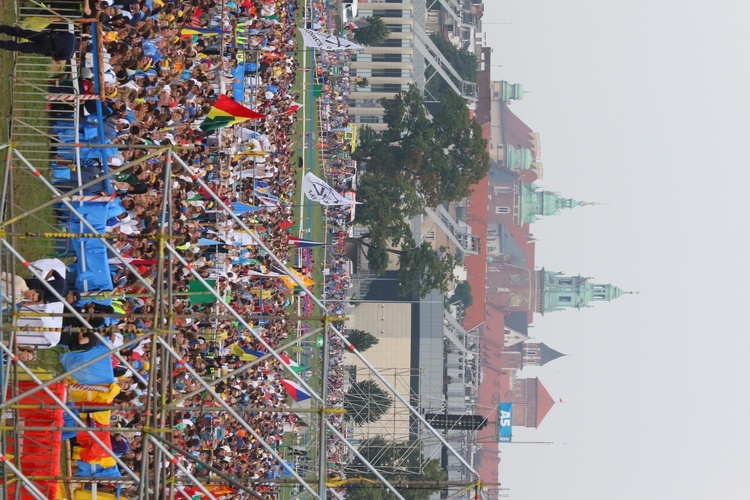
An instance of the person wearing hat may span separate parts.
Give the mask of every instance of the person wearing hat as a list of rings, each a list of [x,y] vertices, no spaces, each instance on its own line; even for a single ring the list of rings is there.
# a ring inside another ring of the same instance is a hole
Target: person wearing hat
[[[74,56],[79,44],[76,35],[68,31],[63,31],[48,29],[40,32],[7,25],[0,25],[0,33],[20,38],[26,39],[26,42],[7,41],[0,41],[0,49],[30,54],[38,54],[50,57],[58,61],[68,60]]]

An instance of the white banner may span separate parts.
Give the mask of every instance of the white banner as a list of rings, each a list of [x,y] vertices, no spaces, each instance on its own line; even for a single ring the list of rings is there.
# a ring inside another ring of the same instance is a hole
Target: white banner
[[[338,37],[314,30],[302,28],[298,28],[302,34],[305,46],[315,48],[321,50],[335,51],[336,50],[355,50],[362,49],[362,46],[346,39]]]
[[[312,201],[316,201],[326,206],[337,205],[353,205],[359,203],[352,199],[342,196],[334,189],[325,182],[309,171],[303,179],[302,188],[305,195]]]

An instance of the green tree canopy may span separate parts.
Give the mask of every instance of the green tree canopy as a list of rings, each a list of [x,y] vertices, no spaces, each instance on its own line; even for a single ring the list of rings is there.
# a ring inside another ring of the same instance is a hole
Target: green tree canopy
[[[377,421],[392,406],[392,400],[388,394],[373,380],[363,380],[352,385],[345,395],[344,402],[344,407],[346,410],[345,418],[353,422],[358,425]]]
[[[379,436],[361,441],[358,450],[367,461],[374,465],[385,478],[395,485],[397,490],[408,500],[426,500],[434,493],[441,490],[441,487],[425,487],[423,482],[446,480],[447,475],[440,466],[440,461],[436,459],[428,460],[424,457],[418,443],[389,441]],[[354,483],[346,487],[347,499],[366,500],[385,500],[392,497],[389,491],[384,489],[379,485],[375,487],[367,485],[361,485]],[[351,478],[363,478],[374,479],[375,477],[360,460],[356,459],[346,469],[346,477]],[[410,481],[418,481],[422,483],[419,488],[408,488],[408,483],[403,487],[398,487],[399,483],[406,483]]]
[[[389,129],[379,136],[364,130],[356,156],[367,161],[362,181],[365,185],[369,182],[388,193],[397,211],[408,207],[413,212],[421,213],[424,206],[435,207],[444,202],[460,200],[470,194],[472,185],[484,178],[489,170],[489,156],[487,152],[487,142],[482,136],[481,127],[470,118],[467,106],[463,99],[454,93],[448,95],[441,110],[430,119],[419,91],[414,85],[391,99],[380,99],[384,109],[384,120]]]
[[[381,17],[370,16],[362,18],[370,24],[364,27],[357,28],[354,32],[354,40],[361,45],[370,46],[375,46],[379,45],[385,41],[389,35],[391,31],[389,27],[385,23]]]
[[[448,291],[449,284],[453,279],[453,271],[458,264],[456,256],[448,251],[446,247],[441,247],[438,251],[434,250],[427,241],[419,245],[414,245],[414,239],[409,239],[399,254],[399,277],[401,281],[400,293],[405,296],[415,293],[422,298],[428,295],[432,290],[436,289],[443,293]]]
[[[457,259],[444,248],[434,249],[425,243],[419,244],[414,240],[408,219],[424,213],[425,207],[433,208],[443,203],[463,199],[471,193],[471,186],[485,177],[489,170],[489,158],[486,140],[482,138],[481,127],[471,120],[465,101],[454,93],[449,93],[441,110],[432,117],[428,115],[422,96],[416,87],[412,86],[391,99],[380,100],[384,108],[384,120],[389,129],[381,134],[365,126],[360,129],[356,158],[365,164],[358,179],[358,199],[363,204],[358,206],[356,220],[358,224],[369,227],[370,233],[352,240],[365,249],[371,271],[379,274],[387,268],[390,253],[398,256],[402,295],[416,293],[423,297],[435,288],[446,291]]]
[[[365,351],[371,347],[379,343],[379,339],[373,335],[365,331],[356,329],[353,329],[348,332],[347,338],[351,344],[353,344],[356,349],[361,352]]]
[[[476,82],[476,73],[479,67],[477,58],[475,54],[468,52],[468,50],[458,48],[450,42],[440,33],[432,33],[430,37],[432,41],[464,80]]]
[[[470,282],[466,281],[461,281],[456,287],[453,295],[451,301],[454,302],[458,301],[462,302],[465,308],[470,307],[473,303],[473,299]]]
[[[439,33],[433,33],[430,37],[432,41],[449,62],[464,80],[472,82],[476,82],[476,73],[478,69],[478,61],[476,55],[465,50],[457,48]],[[435,71],[432,67],[427,67],[427,81],[426,92],[435,99],[442,102],[447,94],[453,91],[440,75],[434,75]]]
[[[360,77],[356,77],[355,80],[357,87],[361,88],[365,88],[370,85],[369,84],[369,80],[368,78]]]
[[[397,236],[388,236],[373,232],[354,238],[348,238],[347,241],[354,242],[363,247],[368,260],[369,270],[379,275],[384,272],[389,262],[389,255],[398,256],[399,292],[401,296],[409,296],[415,294],[422,298],[429,294],[433,289],[437,289],[444,293],[448,291],[449,285],[453,278],[453,271],[459,262],[458,258],[445,247],[441,247],[437,250],[432,248],[428,241],[417,245],[410,234],[402,233]],[[401,248],[392,248],[389,244],[396,244],[401,241]]]

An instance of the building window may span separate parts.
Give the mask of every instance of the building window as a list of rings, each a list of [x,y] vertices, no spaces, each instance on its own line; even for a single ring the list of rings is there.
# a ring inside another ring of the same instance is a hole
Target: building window
[[[389,54],[371,54],[373,62],[411,62],[411,56],[408,54]]]
[[[405,24],[387,24],[387,25],[393,33],[409,33],[413,30],[412,29],[411,25]]]
[[[372,69],[371,72],[372,72],[371,76],[375,77],[394,77],[398,78],[403,77],[407,77],[410,75],[404,75],[400,68],[382,68],[380,69]],[[364,76],[369,76],[371,75],[361,75]]]
[[[355,62],[370,62],[372,59],[372,54],[364,53],[353,53],[352,56],[352,61]]]
[[[572,301],[572,297],[568,296],[561,296],[559,299],[560,302],[569,303],[573,302]]]
[[[559,279],[558,282],[561,285],[572,285],[574,280],[567,278],[563,279]]]
[[[506,214],[510,213],[510,207],[498,206],[496,207],[495,208],[495,213],[498,214]]]
[[[376,100],[372,99],[349,99],[350,107],[376,107],[380,105]]]
[[[496,195],[503,193],[510,193],[514,190],[512,186],[493,186],[493,193]]]
[[[380,123],[380,118],[382,117],[370,115],[361,115],[357,118],[359,118],[358,122],[361,123],[372,123],[370,124]]]
[[[386,83],[388,84],[371,84],[370,86],[372,92],[389,92],[398,93],[402,90],[402,85],[400,84]]]
[[[413,13],[409,10],[405,10],[388,9],[380,11],[379,17],[388,18],[411,18]]]
[[[398,39],[395,38],[391,39],[386,39],[378,46],[383,47],[411,47],[411,41],[406,39]]]

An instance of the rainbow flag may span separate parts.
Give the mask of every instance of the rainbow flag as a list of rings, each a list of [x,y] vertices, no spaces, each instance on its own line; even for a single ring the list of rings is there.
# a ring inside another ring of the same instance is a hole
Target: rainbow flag
[[[287,380],[281,379],[280,381],[281,385],[285,388],[291,398],[296,402],[303,401],[312,397],[299,385],[294,382]]]
[[[244,122],[253,119],[265,118],[265,116],[238,103],[225,95],[221,95],[211,109],[200,127],[204,131],[210,131]]]

